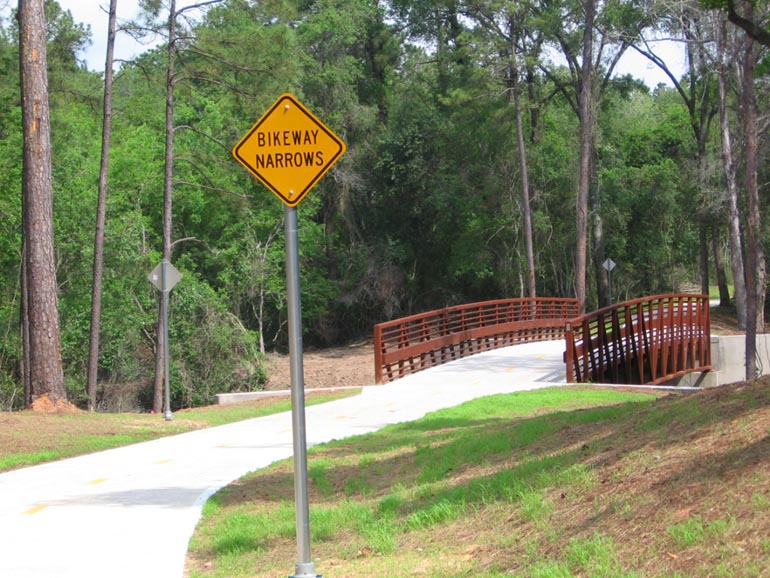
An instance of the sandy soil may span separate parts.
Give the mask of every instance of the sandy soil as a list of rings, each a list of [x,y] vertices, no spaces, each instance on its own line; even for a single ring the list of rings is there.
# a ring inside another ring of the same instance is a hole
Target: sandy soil
[[[353,386],[374,385],[374,358],[372,342],[361,342],[347,346],[321,350],[305,350],[303,357],[303,367],[304,381],[306,389]],[[266,389],[272,390],[291,389],[289,356],[270,352],[267,357],[267,364],[270,377]]]

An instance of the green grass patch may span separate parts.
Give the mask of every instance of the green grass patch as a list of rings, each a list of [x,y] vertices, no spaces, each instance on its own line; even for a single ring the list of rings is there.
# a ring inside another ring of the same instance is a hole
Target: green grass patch
[[[427,415],[419,421],[389,426],[379,432],[311,448],[309,455],[308,475],[321,503],[311,507],[311,533],[316,543],[340,544],[337,555],[354,558],[364,551],[376,556],[391,556],[409,536],[433,532],[437,528],[460,523],[487,506],[506,503],[516,519],[542,524],[553,512],[553,500],[546,494],[551,487],[563,487],[565,492],[575,494],[593,486],[592,471],[580,463],[583,446],[537,451],[537,446],[548,446],[556,433],[566,428],[617,421],[638,405],[652,402],[656,396],[611,390],[554,388],[540,391],[488,397]],[[196,541],[192,551],[194,557],[203,557],[217,548]],[[260,536],[259,544],[278,541],[282,531],[277,529],[275,536]],[[215,513],[217,529],[230,514],[225,510]],[[229,502],[227,489],[216,500]],[[225,576],[216,572],[190,575],[194,576]],[[471,468],[479,471],[458,482]],[[248,478],[258,485],[259,472]],[[395,470],[403,472],[397,478],[387,473]],[[260,554],[257,546],[246,556]],[[351,470],[356,484],[348,485]],[[518,455],[515,463],[508,463],[512,454]],[[239,519],[243,514],[236,508],[233,513]],[[335,487],[344,488],[335,498]],[[365,492],[350,490],[363,487]]]
[[[721,519],[705,522],[701,516],[697,515],[682,522],[671,526],[669,530],[669,533],[675,544],[680,548],[687,548],[701,543],[707,539],[718,539],[726,533],[729,525],[727,521]]]
[[[631,578],[636,577],[637,573],[624,571],[616,550],[616,546],[611,538],[597,534],[590,538],[574,540],[570,543],[565,556],[568,564],[576,575],[590,576],[594,578]]]
[[[4,471],[21,467],[25,467],[56,460],[61,457],[61,453],[54,451],[38,451],[40,452],[26,453],[0,457],[0,471]]]
[[[258,405],[246,403],[230,404],[218,406],[210,406],[204,409],[196,409],[186,410],[177,414],[179,418],[201,422],[211,426],[216,426],[279,413],[291,410],[291,400],[287,398],[277,398]],[[360,394],[361,389],[355,389],[335,392],[306,395],[305,406],[310,406],[345,398]]]
[[[165,421],[161,415],[143,414],[122,414],[82,413],[63,415],[42,415],[31,412],[0,413],[0,472],[114,448],[196,430],[265,416],[291,410],[291,401],[282,397],[257,403],[230,404],[176,412],[173,420]],[[328,402],[358,394],[360,389],[338,392],[308,395],[306,401],[307,406]]]
[[[687,576],[760,576],[770,564],[770,512],[767,488],[770,483],[770,451],[765,408],[770,406],[770,378],[767,383],[688,395],[672,395],[593,388],[557,388],[483,398],[374,433],[310,448],[312,553],[318,572],[328,576],[372,575],[399,578],[426,576],[497,578],[507,576],[648,578]],[[290,572],[296,537],[287,535],[288,519],[251,549],[219,555],[208,541],[195,541],[188,558],[189,578],[270,578]],[[196,536],[242,509],[273,516],[276,500],[291,501],[292,464],[289,460],[241,480],[235,490],[225,489],[215,498],[221,509],[206,515]]]

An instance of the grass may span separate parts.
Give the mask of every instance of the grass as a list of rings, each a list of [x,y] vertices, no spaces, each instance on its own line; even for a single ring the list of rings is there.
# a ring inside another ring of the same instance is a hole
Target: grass
[[[142,414],[109,414],[80,412],[67,414],[40,415],[29,411],[10,413],[0,413],[0,472],[131,444],[208,427],[216,426],[291,410],[291,399],[281,397],[252,402],[208,407],[176,412],[172,421],[165,421],[160,415]],[[306,398],[307,406],[357,394],[359,390],[348,390],[344,392],[309,394]]]
[[[720,299],[719,286],[711,285],[709,287],[709,299]],[[730,296],[734,296],[734,287],[731,283],[728,286],[728,291]]]
[[[726,533],[729,524],[727,521],[719,519],[706,523],[701,515],[696,515],[678,524],[675,524],[669,528],[669,533],[675,544],[681,548],[686,548],[702,544],[706,539],[711,540],[717,539]]]
[[[659,397],[648,393],[584,388],[558,388],[486,398],[371,434],[311,448],[309,458],[312,547],[317,572],[343,578],[361,575],[500,578],[513,576],[547,578],[769,576],[770,557],[770,379],[753,384]],[[210,499],[190,546],[186,571],[190,578],[256,578],[286,576],[293,568],[295,553],[292,462],[282,462],[243,479]]]

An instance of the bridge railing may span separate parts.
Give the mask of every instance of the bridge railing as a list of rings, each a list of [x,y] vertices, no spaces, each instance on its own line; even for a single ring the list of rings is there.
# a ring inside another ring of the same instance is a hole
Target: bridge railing
[[[611,306],[569,321],[566,330],[566,349],[567,381],[582,383],[660,384],[688,373],[711,370],[709,299],[707,295],[673,294],[642,298]]]
[[[578,300],[567,298],[522,298],[490,301],[455,306],[419,314],[378,324],[374,328],[375,382],[390,381],[418,371],[483,351],[525,342],[560,339],[564,339],[566,322],[578,314]]]

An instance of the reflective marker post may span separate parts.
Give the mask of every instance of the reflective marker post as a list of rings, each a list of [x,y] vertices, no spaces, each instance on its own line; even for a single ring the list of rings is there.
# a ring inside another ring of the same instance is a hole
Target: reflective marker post
[[[173,419],[170,404],[170,362],[169,339],[169,294],[182,277],[181,273],[165,258],[149,274],[148,279],[162,294],[161,308],[162,330],[158,338],[158,354],[163,354],[165,387],[164,404],[164,418],[167,422]]]
[[[288,322],[293,430],[295,505],[297,544],[297,562],[293,578],[316,578],[310,550],[310,535],[305,410],[303,364],[303,354],[298,239],[298,222],[297,209],[289,206],[284,208],[288,310]]]
[[[609,303],[611,306],[612,302],[612,273],[616,266],[616,264],[611,258],[607,258],[602,264],[603,268],[607,271],[608,277],[608,283]]]

